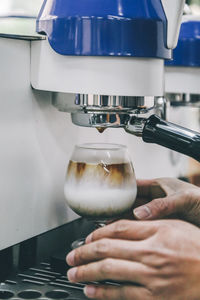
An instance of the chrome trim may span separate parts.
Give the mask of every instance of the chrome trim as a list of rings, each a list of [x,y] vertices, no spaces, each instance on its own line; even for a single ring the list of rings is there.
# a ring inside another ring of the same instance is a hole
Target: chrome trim
[[[115,113],[111,114],[107,113],[87,113],[72,113],[71,116],[73,124],[83,127],[105,128],[110,128],[108,127],[117,128],[124,128],[126,124],[130,118],[130,114],[119,114]]]
[[[154,97],[136,97],[120,96],[116,96],[94,95],[89,95],[91,94],[85,95],[79,94],[77,95],[76,96],[76,104],[81,107],[84,111],[88,113],[92,112],[96,112],[126,113],[128,112],[139,113],[140,110],[145,111],[146,111],[154,107],[154,103],[155,101]]]
[[[168,93],[167,92],[166,97],[170,102],[172,106],[187,106],[196,107],[200,107],[200,96],[199,94],[195,94],[175,93]]]
[[[155,114],[165,119],[166,117],[166,100],[162,97],[139,97],[117,96],[93,95],[71,94],[57,93],[53,93],[52,100],[52,104],[59,110],[65,112],[71,112],[71,116],[73,124],[84,127],[91,127],[99,129],[100,132],[107,128],[126,128],[125,130],[140,136],[143,124],[140,124],[140,120],[144,118],[148,118],[150,115]]]
[[[142,137],[143,130],[145,125],[146,119],[147,118],[143,118],[132,116],[134,117],[131,117],[125,128],[125,131],[130,134],[132,134],[139,137]]]
[[[144,113],[148,111],[154,107],[156,98],[152,97],[138,97],[116,96],[90,95],[74,94],[58,93],[52,93],[52,104],[60,111],[65,112],[69,112],[76,113],[74,112],[93,113],[103,113],[101,112],[110,113],[140,113],[140,112]]]

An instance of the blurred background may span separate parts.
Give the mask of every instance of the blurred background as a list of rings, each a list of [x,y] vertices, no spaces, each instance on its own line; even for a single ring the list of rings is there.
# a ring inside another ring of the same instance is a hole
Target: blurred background
[[[193,14],[195,14],[200,15],[200,0],[188,0],[185,2],[189,5],[190,5],[191,10]]]

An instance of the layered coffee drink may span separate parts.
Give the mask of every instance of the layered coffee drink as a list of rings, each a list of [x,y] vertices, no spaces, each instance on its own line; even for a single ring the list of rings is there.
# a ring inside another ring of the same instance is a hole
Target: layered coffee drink
[[[88,149],[88,154],[86,151],[83,156],[83,160],[71,159],[68,166],[64,190],[66,199],[70,207],[79,215],[89,218],[102,220],[116,218],[129,211],[133,205],[136,197],[137,189],[135,176],[133,167],[128,157],[124,154],[125,149],[118,145],[110,146],[103,144],[104,148],[101,147],[99,152],[96,144],[96,148]],[[78,158],[75,154],[73,158]]]

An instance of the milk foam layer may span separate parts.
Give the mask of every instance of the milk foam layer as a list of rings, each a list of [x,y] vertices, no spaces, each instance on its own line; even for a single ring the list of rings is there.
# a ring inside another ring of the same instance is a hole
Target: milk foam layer
[[[91,217],[93,218],[98,217],[109,218],[119,216],[124,213],[131,209],[134,203],[136,196],[137,192],[137,188],[135,183],[131,188],[125,189],[115,189],[93,188],[86,186],[81,186],[77,187],[76,185],[71,185],[66,183],[64,191],[66,199],[70,207],[78,214],[82,216]]]

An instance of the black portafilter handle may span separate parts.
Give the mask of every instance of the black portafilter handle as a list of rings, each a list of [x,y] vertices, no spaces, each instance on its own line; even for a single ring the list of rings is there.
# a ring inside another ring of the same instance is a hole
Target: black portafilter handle
[[[199,133],[163,120],[156,115],[152,115],[145,123],[142,135],[143,141],[149,143],[155,143],[178,152],[184,154],[193,158],[200,162],[200,133]]]

